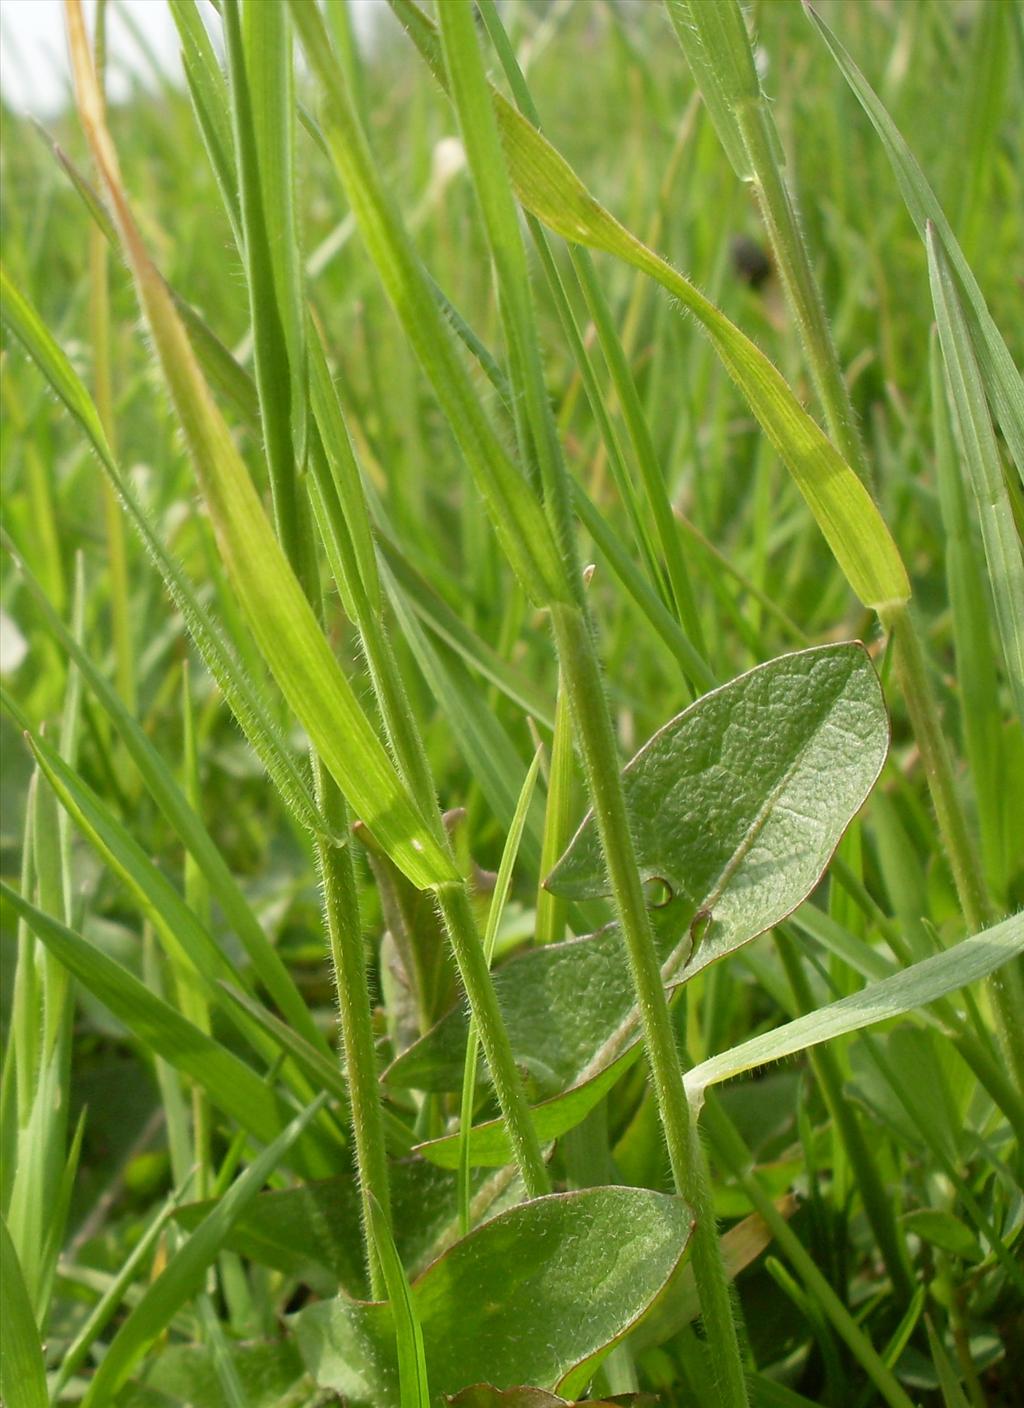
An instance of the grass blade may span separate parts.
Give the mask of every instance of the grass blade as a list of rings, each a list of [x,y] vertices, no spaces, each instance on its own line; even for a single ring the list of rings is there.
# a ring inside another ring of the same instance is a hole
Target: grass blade
[[[15,1248],[5,1220],[0,1219],[0,1285],[2,1289],[2,1352],[0,1356],[0,1390],[8,1408],[47,1408],[48,1402],[44,1363],[40,1336]]]
[[[217,532],[225,563],[250,627],[279,684],[323,760],[358,813],[413,882],[425,887],[457,878],[451,862],[412,803],[337,662],[271,528],[243,461],[211,396],[169,295],[148,257],[125,198],[115,153],[100,108],[78,0],[68,0],[68,18],[80,110],[89,141],[111,198],[137,288]]]
[[[169,0],[170,11],[178,31],[183,67],[194,109],[219,190],[232,225],[237,249],[242,250],[242,218],[228,104],[224,77],[195,0]]]
[[[221,10],[227,51],[232,123],[242,216],[242,256],[245,261],[264,447],[269,472],[275,527],[285,557],[304,579],[308,571],[308,543],[304,528],[304,503],[299,491],[300,463],[292,437],[292,416],[298,416],[304,450],[305,420],[295,403],[296,383],[304,382],[304,368],[293,364],[295,310],[299,308],[300,335],[304,317],[300,308],[295,231],[290,229],[291,254],[273,252],[273,241],[284,234],[283,228],[271,229],[270,202],[274,199],[290,208],[292,112],[288,109],[282,131],[275,137],[271,127],[290,86],[290,36],[283,26],[280,5],[245,5],[248,44],[244,41],[239,0],[227,0]],[[260,86],[259,118],[250,69],[257,73]],[[287,226],[289,218],[281,211],[274,222]],[[264,176],[272,180],[275,190],[264,190]],[[305,405],[304,386],[300,387],[300,403]],[[288,318],[281,297],[293,314]]]
[[[366,243],[382,271],[392,301],[409,310],[408,330],[417,354],[429,375],[447,417],[454,428],[487,503],[495,530],[525,590],[532,600],[565,599],[567,590],[562,564],[546,521],[534,495],[505,452],[482,411],[464,366],[455,352],[440,310],[410,243],[386,195],[340,79],[323,21],[315,7],[292,1],[292,15],[312,67],[329,98],[326,131],[332,157],[344,181]]]
[[[296,112],[291,29],[284,5],[268,5],[262,0],[243,0],[244,47],[259,177],[262,215],[275,302],[287,357],[291,435],[295,464],[300,471],[306,461],[308,393],[306,355],[306,313],[302,285],[301,248],[296,220],[294,158]],[[237,0],[233,0],[222,12],[226,17]],[[283,399],[281,387],[276,394]]]
[[[1018,471],[1024,480],[1024,382],[991,315],[980,288],[923,171],[883,105],[845,48],[806,0],[805,11],[825,43],[880,138],[891,163],[906,207],[923,241],[929,220],[935,227],[936,238],[954,272],[966,302],[965,312],[984,384]]]
[[[956,422],[965,465],[977,507],[1004,660],[1019,722],[1024,726],[1024,557],[1004,479],[999,451],[965,317],[949,263],[937,239],[934,226],[929,222],[926,228],[930,280],[951,403]]]
[[[988,976],[1024,952],[1024,916],[1015,916],[940,953],[829,1005],[746,1042],[693,1068],[685,1077],[688,1091],[699,1101],[707,1088],[768,1062],[790,1056],[822,1042],[911,1011]]]
[[[0,892],[58,961],[65,965],[145,1046],[203,1086],[215,1104],[257,1138],[268,1141],[276,1138],[282,1129],[281,1105],[255,1071],[213,1038],[200,1031],[120,965],[112,960],[81,936],[49,916],[2,883]]]
[[[589,193],[571,168],[552,146],[497,94],[494,100],[511,177],[523,206],[564,239],[607,251],[652,277],[690,311],[707,332],[719,356],[797,484],[853,591],[865,605],[876,607],[909,599],[910,587],[899,551],[867,489],[795,398],[782,376],[761,351],[684,277],[631,234]]]
[[[422,1332],[407,1278],[386,1219],[376,1199],[370,1198],[369,1205],[373,1241],[381,1264],[394,1319],[401,1408],[430,1408],[431,1400],[429,1389]]]
[[[206,879],[225,916],[246,949],[258,977],[289,1021],[311,1043],[326,1053],[326,1045],[288,969],[265,934],[216,845],[153,744],[74,636],[65,628],[25,566],[22,571],[50,631],[73,660],[118,731],[153,798]]]
[[[508,830],[491,900],[483,942],[485,959],[490,967],[501,918],[505,907],[539,769],[541,753],[538,749],[524,779],[514,816]],[[470,1145],[475,1098],[479,1035],[475,1025],[471,1020],[468,1033],[460,1110],[460,1138],[458,1184],[458,1203],[462,1235],[467,1235],[470,1230],[471,1173],[470,1168]]]
[[[910,595],[909,581],[896,544],[863,483],[796,400],[782,376],[758,348],[682,275],[634,236],[597,201],[559,152],[493,88],[491,95],[512,183],[524,208],[546,226],[570,242],[605,250],[655,279],[697,319],[770,440],[789,469],[854,592],[864,604],[874,607],[906,601]],[[430,22],[410,0],[403,0],[398,8],[402,23],[415,32],[421,52],[435,56],[431,63],[437,77],[437,37]]]
[[[128,1288],[175,1210],[181,1191],[176,1190],[151,1219],[111,1283],[92,1309],[65,1352],[54,1382],[54,1398],[58,1396],[61,1390],[87,1356],[91,1347],[121,1303]]]
[[[96,1408],[109,1403],[149,1344],[162,1333],[179,1307],[200,1289],[205,1272],[218,1253],[232,1227],[320,1110],[326,1096],[320,1096],[289,1123],[276,1139],[253,1161],[168,1263],[117,1331],[82,1401],[84,1408]]]
[[[125,510],[137,529],[174,602],[180,610],[202,656],[240,724],[287,804],[304,826],[313,831],[327,830],[314,802],[308,785],[266,704],[201,603],[177,562],[168,554],[114,460],[96,409],[70,362],[21,291],[15,286],[7,272],[0,266],[0,309],[9,326],[87,435],[107,475],[112,479]]]

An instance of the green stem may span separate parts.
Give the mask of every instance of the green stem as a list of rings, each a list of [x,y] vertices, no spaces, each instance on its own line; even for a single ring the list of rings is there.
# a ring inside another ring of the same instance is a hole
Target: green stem
[[[292,440],[290,380],[285,335],[274,290],[273,274],[260,181],[254,122],[244,46],[239,0],[231,0],[221,7],[228,68],[232,124],[239,182],[244,247],[239,252],[245,263],[253,338],[254,362],[275,527],[286,554],[301,581],[308,582],[308,544],[304,537]]]
[[[566,690],[560,679],[557,697],[541,857],[541,876],[549,874],[564,850],[572,834],[569,817],[573,791],[573,764],[571,714]],[[568,906],[564,899],[555,895],[541,884],[537,891],[535,937],[537,944],[559,943],[564,937]]]
[[[836,1054],[828,1044],[808,1052],[808,1058],[832,1120],[838,1130],[855,1176],[865,1212],[876,1239],[896,1294],[906,1307],[910,1303],[914,1290],[912,1273],[904,1242],[899,1234],[894,1214],[892,1196],[884,1188],[876,1163],[872,1158],[860,1123],[854,1108],[844,1094],[842,1076]],[[805,1013],[814,1009],[814,998],[804,969],[792,941],[782,933],[776,932],[776,944],[799,1011]]]
[[[694,1266],[705,1327],[720,1373],[718,1389],[722,1405],[744,1405],[748,1402],[741,1354],[716,1227],[706,1162],[695,1128],[691,1126],[689,1106],[633,842],[609,712],[589,623],[578,608],[556,604],[551,609],[559,660],[569,694],[612,891],[627,950],[655,1092],[676,1188],[695,1211]]]
[[[733,113],[751,166],[759,204],[785,290],[806,354],[810,375],[823,410],[831,438],[862,480],[870,482],[869,467],[858,431],[855,413],[829,326],[818,282],[815,278],[796,209],[777,162],[768,124],[774,122],[761,97],[756,103],[740,105]]]
[[[894,635],[894,665],[921,755],[939,829],[968,928],[973,933],[979,932],[992,919],[992,908],[985,888],[981,864],[956,789],[951,756],[928,675],[922,644],[909,608],[904,604],[880,610],[881,623]],[[1005,1052],[1019,1088],[1024,1090],[1024,1027],[1019,1019],[1024,992],[1019,964],[1010,964],[1007,973],[994,976],[987,984]]]
[[[441,844],[451,852],[416,719],[411,709],[380,613],[373,605],[376,567],[372,560],[360,567],[346,515],[356,511],[355,497],[361,490],[357,467],[353,458],[350,491],[343,501],[340,484],[331,479],[324,445],[317,434],[312,437],[310,462],[321,509],[318,517],[331,564],[353,612],[388,738],[402,777]],[[523,1179],[530,1197],[550,1191],[548,1175],[493,984],[465,882],[450,882],[436,891],[444,925],[491,1070],[498,1099]],[[339,416],[330,444],[334,455],[352,453],[337,404],[317,408]],[[374,582],[367,583],[367,572],[374,573]]]
[[[516,1065],[507,1029],[504,1023],[465,885],[460,882],[447,882],[436,887],[435,893],[484,1050],[516,1160],[529,1197],[538,1197],[550,1192],[551,1185],[538,1138],[532,1120],[521,1075]]]
[[[774,1241],[796,1270],[810,1293],[875,1385],[882,1399],[892,1408],[914,1408],[913,1403],[837,1295],[754,1172],[752,1156],[714,1095],[709,1093],[704,1107],[705,1124],[718,1155],[733,1174],[751,1203],[771,1231]]]
[[[131,714],[136,712],[135,669],[125,530],[118,499],[108,480],[104,479],[102,491],[110,573],[111,610],[118,691]],[[108,250],[103,232],[95,224],[90,228],[89,245],[90,286],[89,291],[89,320],[93,357],[94,398],[99,418],[112,450],[116,453],[110,337],[110,304]],[[106,47],[106,0],[97,7],[94,49],[97,79],[102,91],[104,83]]]
[[[971,932],[981,931],[990,917],[988,901],[983,887],[980,865],[955,786],[951,756],[928,675],[926,659],[916,625],[906,604],[882,608],[879,615],[883,625],[894,637],[894,666],[920,752],[940,832],[965,918]]]
[[[352,843],[334,846],[318,838],[316,848],[345,1055],[362,1207],[364,1237],[371,1294],[377,1299],[386,1297],[386,1288],[371,1232],[370,1198],[375,1198],[390,1226],[389,1177],[373,1028]],[[338,789],[314,753],[313,768],[317,800],[335,833],[344,835],[348,827],[344,802]]]

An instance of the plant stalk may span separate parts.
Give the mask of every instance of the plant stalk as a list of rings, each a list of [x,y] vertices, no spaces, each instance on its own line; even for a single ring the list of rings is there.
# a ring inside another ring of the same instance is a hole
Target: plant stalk
[[[334,846],[318,837],[316,850],[345,1057],[361,1200],[364,1242],[371,1295],[376,1299],[386,1298],[386,1288],[371,1229],[370,1198],[375,1198],[390,1226],[389,1177],[378,1074],[352,843]],[[338,788],[316,755],[311,753],[315,790],[319,805],[337,834],[347,833],[346,807]]]
[[[721,1404],[737,1408],[748,1403],[742,1360],[725,1270],[718,1241],[706,1159],[690,1113],[679,1052],[676,1044],[635,851],[608,708],[589,622],[579,608],[555,603],[550,609],[560,663],[570,699],[615,904],[625,941],[644,1034],[645,1046],[676,1188],[695,1211],[694,1266],[705,1329],[720,1372],[718,1387]]]
[[[709,1091],[704,1107],[705,1125],[718,1155],[735,1177],[753,1206],[770,1229],[775,1243],[788,1259],[821,1309],[875,1385],[882,1400],[892,1408],[914,1408],[914,1404],[845,1306],[761,1183],[754,1169],[752,1156],[715,1095]]]
[[[894,636],[894,665],[918,744],[938,824],[967,926],[972,934],[981,931],[993,916],[983,877],[982,869],[957,792],[949,747],[942,728],[920,637],[908,606],[903,604],[879,610],[880,620]],[[1001,1041],[1019,1087],[1024,1091],[1024,1027],[1020,1021],[1022,986],[1019,965],[1010,964],[1006,975],[995,975],[987,984],[1000,1032]]]
[[[457,882],[448,882],[435,887],[435,894],[451,943],[488,1063],[515,1157],[529,1197],[539,1197],[551,1191],[550,1180],[530,1113],[522,1078],[515,1062],[465,885]]]
[[[369,562],[361,571],[346,518],[356,507],[352,501],[360,485],[357,462],[351,458],[352,488],[343,501],[340,483],[329,474],[325,444],[314,435],[310,460],[322,511],[321,528],[329,547],[332,566],[345,588],[369,668],[373,688],[400,774],[444,850],[452,854],[421,738],[379,610],[372,606],[376,587],[376,563]],[[501,1108],[524,1182],[530,1197],[550,1192],[550,1181],[498,1001],[465,881],[453,881],[435,890],[445,928],[489,1064]],[[321,403],[317,410],[338,414],[331,446],[335,455],[353,456],[339,407]]]
[[[870,469],[860,437],[855,414],[799,220],[799,216],[776,159],[767,124],[774,121],[761,98],[756,104],[738,106],[735,117],[754,175],[753,184],[780,275],[805,351],[809,370],[831,437],[844,457],[864,482],[870,483]]]

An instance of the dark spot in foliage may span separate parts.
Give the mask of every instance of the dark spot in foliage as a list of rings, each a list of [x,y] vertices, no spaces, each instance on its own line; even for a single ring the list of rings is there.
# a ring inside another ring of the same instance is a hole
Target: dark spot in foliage
[[[772,264],[768,253],[759,242],[746,235],[735,235],[730,242],[730,253],[733,269],[738,278],[756,290],[762,286],[772,273]]]

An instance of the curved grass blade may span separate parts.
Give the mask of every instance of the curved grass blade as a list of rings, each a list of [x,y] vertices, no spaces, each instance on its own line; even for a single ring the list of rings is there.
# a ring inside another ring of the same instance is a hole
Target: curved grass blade
[[[965,469],[971,484],[978,514],[1003,657],[1019,721],[1024,727],[1024,556],[1002,470],[1000,456],[966,319],[947,257],[938,241],[934,225],[929,220],[926,230],[930,282],[952,411],[956,419]]]
[[[407,1278],[396,1248],[390,1228],[377,1200],[371,1196],[368,1201],[373,1241],[381,1264],[394,1319],[401,1408],[429,1408],[431,1404],[422,1332]]]
[[[492,87],[491,94],[511,178],[521,205],[544,225],[567,240],[611,253],[656,280],[698,320],[797,484],[854,592],[864,604],[876,608],[910,599],[910,584],[899,550],[866,487],[796,399],[785,380],[764,354],[682,275],[634,236],[597,201],[567,162],[535,127]],[[394,6],[442,85],[447,87],[434,25],[410,0]],[[304,7],[294,1],[297,18]]]
[[[217,1106],[255,1137],[268,1142],[280,1135],[283,1106],[254,1069],[188,1021],[121,966],[80,935],[39,910],[1,881],[0,894],[25,921],[47,949],[149,1049],[202,1086]]]
[[[923,241],[926,237],[926,226],[930,220],[966,301],[965,312],[981,375],[1018,472],[1024,480],[1024,383],[1002,336],[992,318],[980,288],[943,211],[918,162],[883,105],[845,48],[806,0],[804,10],[825,43],[880,138],[892,166],[906,207]]]
[[[128,206],[113,145],[107,131],[88,48],[79,0],[67,0],[69,32],[80,112],[89,142],[109,193],[135,283],[215,528],[230,579],[254,636],[294,713],[300,719],[321,758],[354,808],[410,879],[422,888],[459,879],[452,862],[410,798],[323,635],[307,599],[276,538],[248,472],[206,384],[173,303],[148,256]]]
[[[317,808],[308,783],[258,689],[198,599],[182,568],[164,548],[139,502],[115,462],[93,402],[69,360],[5,269],[0,265],[0,313],[57,394],[86,433],[136,530],[183,618],[202,657],[238,721],[286,804],[306,830],[330,834],[329,826]]]
[[[0,1217],[0,1286],[2,1341],[0,1356],[0,1390],[7,1408],[47,1408],[48,1400],[44,1362],[40,1334],[32,1309],[28,1292],[14,1245],[5,1220]]]
[[[326,1097],[321,1095],[287,1125],[277,1138],[252,1162],[151,1284],[115,1334],[82,1401],[83,1408],[97,1408],[110,1403],[140,1357],[155,1338],[163,1332],[178,1309],[200,1289],[207,1269],[217,1255],[233,1225],[267,1180],[281,1166],[287,1154],[322,1107]]]
[[[699,1106],[707,1088],[774,1060],[780,1060],[828,1040],[915,1010],[985,977],[1024,952],[1024,916],[1017,915],[892,976],[716,1056],[693,1068],[685,1077],[688,1094]]]
[[[867,488],[796,399],[785,380],[763,352],[682,275],[623,227],[587,190],[569,165],[534,127],[496,93],[494,101],[511,176],[523,206],[562,238],[609,252],[652,277],[694,315],[709,336],[719,356],[797,484],[853,591],[864,604],[876,608],[910,599],[910,585],[899,551]]]
[[[529,811],[542,754],[539,748],[527,772],[506,838],[492,895],[483,940],[486,963],[491,965],[499,926],[511,884],[512,876]],[[458,1200],[461,1226],[464,1236],[470,1229],[471,1176],[470,1171],[470,1139],[475,1101],[479,1037],[475,1023],[471,1018],[468,1031],[460,1110],[460,1148],[458,1181],[459,1187]]]

